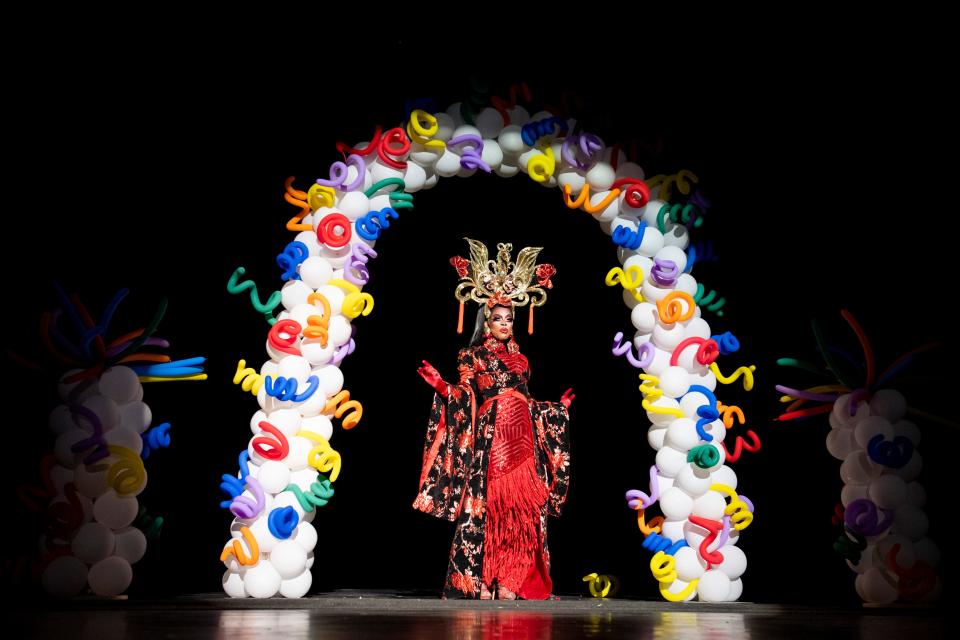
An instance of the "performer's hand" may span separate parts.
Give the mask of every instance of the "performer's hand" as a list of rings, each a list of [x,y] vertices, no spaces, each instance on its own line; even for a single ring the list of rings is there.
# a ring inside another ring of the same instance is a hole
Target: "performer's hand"
[[[560,402],[562,404],[568,409],[576,395],[572,393],[572,388],[568,388],[561,397]]]
[[[431,385],[438,393],[445,394],[449,386],[442,378],[437,370],[425,360],[423,360],[423,366],[417,370],[427,383]]]

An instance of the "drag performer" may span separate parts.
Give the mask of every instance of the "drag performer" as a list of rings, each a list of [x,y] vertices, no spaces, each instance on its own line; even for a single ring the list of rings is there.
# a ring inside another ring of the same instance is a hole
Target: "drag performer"
[[[437,370],[425,361],[418,372],[436,391],[427,430],[419,492],[413,506],[427,514],[457,522],[443,596],[460,598],[545,599],[551,597],[550,561],[546,535],[546,515],[559,516],[567,492],[569,475],[568,409],[574,397],[569,388],[558,402],[535,401],[528,391],[530,368],[513,337],[514,309],[529,304],[529,332],[533,327],[533,308],[544,304],[555,268],[550,264],[534,264],[541,248],[525,248],[518,253],[516,264],[511,259],[512,244],[498,244],[497,260],[488,260],[486,246],[469,238],[470,261],[458,256],[450,260],[461,279],[455,293],[461,305],[458,332],[462,332],[463,308],[468,299],[481,304],[471,345],[458,355],[459,380],[452,385],[443,380]]]

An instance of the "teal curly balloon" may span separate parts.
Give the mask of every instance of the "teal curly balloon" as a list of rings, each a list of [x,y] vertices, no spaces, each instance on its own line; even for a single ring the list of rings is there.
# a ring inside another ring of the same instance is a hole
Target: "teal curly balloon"
[[[388,194],[391,205],[394,209],[409,209],[414,207],[413,200],[413,195],[404,192],[405,186],[405,182],[400,178],[393,178],[382,179],[372,185],[363,193],[369,198],[373,197],[377,192],[386,187],[391,186],[398,186],[399,188],[393,191]]]
[[[697,207],[690,204],[681,204],[677,203],[672,205],[665,204],[659,211],[657,217],[657,228],[661,233],[665,233],[666,218],[669,217],[670,221],[674,223],[681,222],[686,226],[692,221],[693,228],[699,228],[702,224],[703,220]]]
[[[297,485],[292,483],[287,486],[285,490],[292,492],[305,512],[312,512],[317,507],[326,506],[334,494],[334,490],[328,478],[320,474],[321,479],[312,484],[309,491],[305,492]]]
[[[718,300],[714,301],[717,296],[717,292],[713,289],[706,295],[706,290],[702,283],[698,283],[696,292],[693,298],[695,303],[708,310],[715,312],[718,316],[723,317],[722,307],[726,304],[725,298],[721,296]]]
[[[703,469],[707,469],[716,465],[720,459],[719,451],[716,447],[708,445],[700,445],[689,450],[687,456],[687,461],[693,463]]]
[[[251,280],[238,282],[245,272],[245,268],[241,266],[236,269],[228,281],[227,286],[228,292],[232,294],[237,295],[249,290],[251,303],[255,310],[263,314],[270,325],[273,325],[276,321],[272,314],[274,310],[281,302],[281,291],[274,291],[265,303],[260,302],[260,298],[257,289],[256,284]]]

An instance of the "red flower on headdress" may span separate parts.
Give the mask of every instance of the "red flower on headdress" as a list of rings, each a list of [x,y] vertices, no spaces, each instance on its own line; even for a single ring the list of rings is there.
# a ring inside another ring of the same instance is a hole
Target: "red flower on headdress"
[[[499,292],[498,292],[489,297],[486,304],[492,309],[494,306],[512,307],[512,302],[511,298]]]
[[[460,256],[455,256],[450,259],[451,265],[455,268],[460,278],[467,277],[469,263],[466,259]]]
[[[551,264],[541,264],[536,269],[536,274],[539,285],[544,286],[549,289],[553,286],[550,279],[556,272],[556,268]]]

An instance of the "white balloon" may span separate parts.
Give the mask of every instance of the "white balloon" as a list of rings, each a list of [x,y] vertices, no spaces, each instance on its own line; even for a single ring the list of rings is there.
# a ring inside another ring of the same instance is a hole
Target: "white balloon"
[[[648,302],[642,302],[633,307],[631,314],[631,322],[638,331],[650,335],[658,323],[658,318],[656,306]]]
[[[684,546],[677,550],[674,555],[675,563],[675,569],[679,578],[687,582],[700,578],[706,570],[706,562],[700,558],[696,550],[688,546]]]
[[[710,487],[716,480],[711,473],[693,464],[689,463],[679,470],[675,479],[675,485],[693,498],[697,498],[707,493]]]
[[[915,506],[908,504],[904,504],[894,512],[894,521],[892,529],[893,533],[901,534],[913,541],[917,541],[925,537],[929,528],[929,520],[925,512],[921,509]]]
[[[669,366],[659,375],[659,385],[661,389],[666,395],[677,399],[687,393],[690,385],[688,372],[681,367],[677,366]],[[654,331],[654,341],[656,337],[657,328]]]
[[[111,489],[96,499],[93,508],[94,517],[96,521],[112,529],[121,529],[131,524],[138,514],[139,504],[137,499],[133,497],[120,497]]]
[[[351,191],[343,194],[338,201],[336,209],[350,220],[354,221],[370,212],[370,199],[361,191]]]
[[[697,586],[698,597],[701,601],[712,602],[721,602],[726,601],[729,596],[731,587],[731,580],[725,573],[717,569],[712,569],[705,572],[701,578]]]
[[[669,446],[664,446],[656,453],[656,465],[662,475],[669,477],[674,478],[683,466],[687,464],[686,453],[677,450]]]
[[[907,406],[906,399],[900,392],[890,389],[882,389],[874,393],[869,403],[871,414],[880,416],[886,419],[890,422],[895,422],[901,419],[906,414]]]
[[[318,539],[318,535],[316,530],[310,523],[300,522],[294,531],[290,539],[297,543],[307,552],[313,551],[316,546]]]
[[[322,414],[303,418],[299,429],[305,431],[309,431],[320,435],[328,441],[331,439],[333,432],[333,425],[330,419]]]
[[[287,436],[294,436],[300,429],[302,419],[298,411],[294,409],[278,409],[270,413],[266,419],[267,422],[275,427]],[[260,433],[262,430],[258,428],[255,433]]]
[[[147,543],[146,537],[140,529],[131,526],[123,528],[115,532],[115,554],[125,559],[128,563],[133,564],[140,560],[145,554]]]
[[[308,568],[297,576],[287,580],[282,580],[279,590],[280,595],[287,598],[300,598],[307,594],[312,584],[312,574]]]
[[[854,430],[855,438],[860,447],[866,449],[873,438],[877,435],[882,435],[884,440],[889,440],[893,439],[894,432],[892,426],[888,420],[878,416],[871,416],[857,422]]]
[[[88,574],[88,579],[91,589],[95,594],[103,596],[115,596],[124,592],[132,582],[133,574],[131,566],[124,558],[117,556],[111,556],[98,562],[91,567]]]
[[[129,450],[138,455],[142,452],[144,443],[140,433],[131,428],[122,426],[118,426],[105,434],[104,438],[108,445],[118,446]]]
[[[586,177],[587,181],[590,185],[592,191],[604,191],[610,189],[616,179],[616,174],[611,165],[605,162],[597,162],[586,172]]]
[[[308,464],[308,456],[310,451],[315,445],[312,441],[304,437],[295,436],[288,438],[289,452],[287,456],[282,460],[291,471],[296,471],[305,468]]]
[[[88,563],[96,562],[110,556],[113,552],[115,545],[115,536],[109,527],[97,522],[90,522],[81,526],[71,542],[71,550],[76,557]]]
[[[663,324],[658,322],[654,328],[652,334],[652,342],[659,348],[672,353],[681,342],[687,337],[685,329],[682,323]],[[696,348],[691,350],[696,352]]]
[[[267,461],[261,467],[259,473],[258,480],[264,491],[273,494],[277,494],[285,490],[289,484],[290,474],[290,468],[285,464],[278,461]]]
[[[886,509],[898,509],[906,502],[906,484],[903,479],[895,475],[885,474],[870,481],[868,490],[870,498],[878,507]]]
[[[676,520],[689,517],[694,505],[693,499],[678,487],[673,487],[669,489],[661,492],[660,503],[661,510],[665,518]],[[665,447],[662,451],[668,449]]]
[[[331,313],[331,317],[338,314],[342,314],[342,306],[346,293],[341,289],[332,285],[327,284],[317,288],[317,292],[325,297],[330,305]]]
[[[730,587],[730,591],[727,598],[727,601],[734,601],[738,600],[741,596],[743,591],[743,585],[741,577],[731,581]]]
[[[338,347],[349,342],[352,335],[352,328],[350,322],[343,315],[335,315],[330,320],[328,330],[328,336],[329,340],[333,345]]]
[[[744,552],[737,547],[725,547],[722,552],[724,559],[716,568],[724,573],[733,581],[743,575],[747,567],[747,558]]]
[[[696,424],[693,420],[685,418],[678,418],[672,422],[668,428],[665,443],[676,450],[684,453],[699,445],[701,441],[696,428]],[[677,474],[668,474],[672,476]]]
[[[280,588],[281,582],[281,577],[271,563],[261,561],[255,566],[247,570],[243,577],[244,588],[247,594],[255,598],[268,598],[276,595]]]
[[[57,598],[68,598],[78,595],[87,585],[88,568],[85,563],[73,556],[63,555],[52,560],[43,571],[41,575],[41,584],[47,593]]]
[[[137,391],[141,386],[138,376],[133,370],[125,366],[114,366],[109,368],[101,374],[99,382],[100,393],[110,398],[118,405],[126,404],[136,399]]]
[[[736,490],[737,486],[737,477],[733,469],[725,465],[723,465],[712,472],[712,479],[713,483],[726,485],[732,489]]]
[[[299,273],[303,282],[309,287],[315,289],[325,285],[332,277],[333,267],[326,258],[318,256],[311,256],[302,262],[299,268]]]
[[[232,598],[242,598],[247,597],[242,576],[239,572],[234,572],[228,569],[223,575],[222,580],[222,586],[225,593]]]
[[[840,467],[840,475],[843,481],[848,484],[866,484],[874,478],[879,477],[882,471],[881,467],[870,460],[866,452],[862,449],[855,449],[846,457]]]
[[[148,406],[140,400],[136,400],[119,407],[120,415],[120,425],[134,430],[140,433],[146,431],[152,421],[152,412]]]
[[[344,379],[342,371],[335,365],[322,365],[312,370],[312,375],[317,376],[319,385],[318,390],[327,398],[331,398],[342,390]]]
[[[307,551],[295,541],[285,540],[278,543],[270,553],[270,562],[280,575],[282,579],[290,579],[299,575],[304,571],[307,557]]]
[[[709,491],[693,500],[692,514],[711,520],[718,521],[722,519],[727,505],[723,496],[719,493],[715,491]]]
[[[648,443],[653,449],[658,451],[663,447],[667,430],[666,426],[658,425],[652,425],[648,430],[647,438]]]
[[[89,397],[82,402],[82,406],[93,412],[98,417],[103,432],[107,432],[120,424],[120,414],[118,405],[112,399],[102,395],[97,394]],[[89,425],[88,420],[79,413],[76,421],[92,432],[92,425]]]
[[[827,434],[826,441],[827,449],[831,456],[840,460],[844,460],[858,447],[852,429],[833,429]]]
[[[857,591],[861,598],[867,602],[877,604],[889,604],[895,601],[898,596],[898,591],[896,587],[881,569],[874,567],[857,576],[855,580],[855,586]]]
[[[687,256],[681,247],[667,245],[655,253],[655,260],[664,261],[672,261],[676,266],[678,271],[682,273],[685,269],[687,264]]]
[[[850,502],[868,497],[867,485],[860,485],[846,484],[841,491],[841,502],[845,508],[848,506]]]

